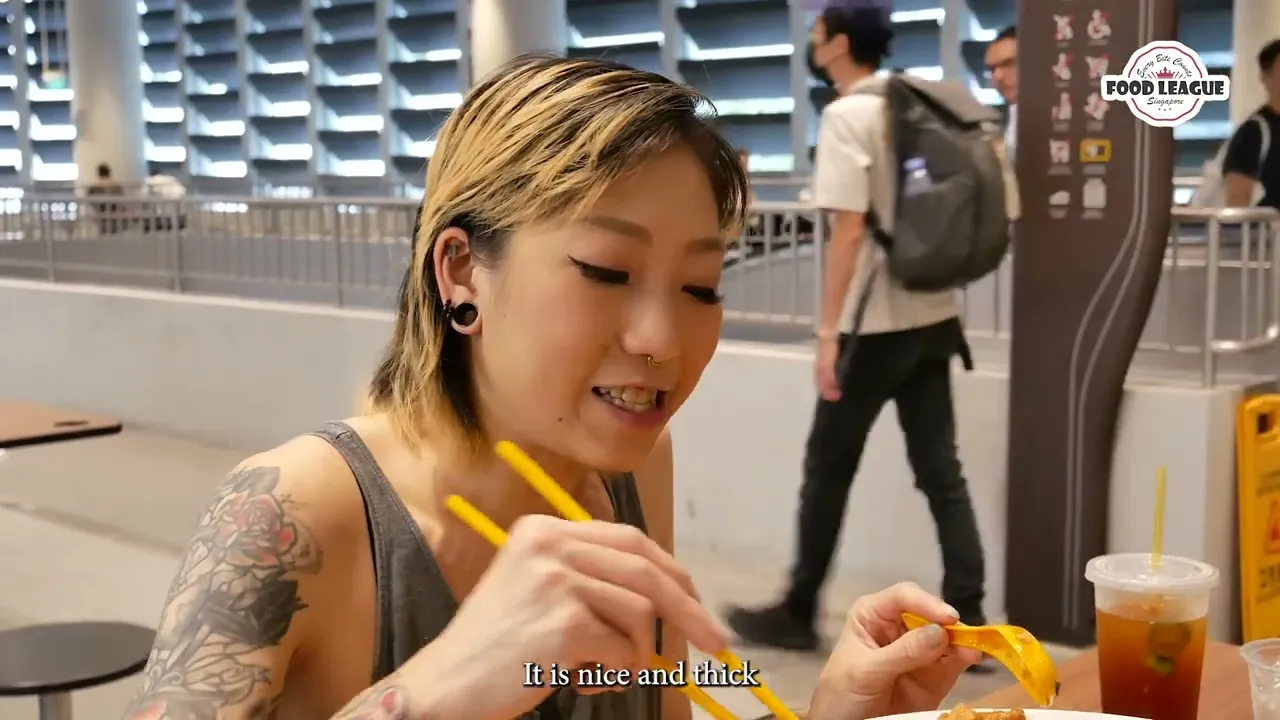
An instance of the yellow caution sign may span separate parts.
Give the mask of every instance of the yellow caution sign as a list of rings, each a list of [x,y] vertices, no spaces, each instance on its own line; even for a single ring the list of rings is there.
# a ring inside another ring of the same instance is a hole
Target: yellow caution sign
[[[1243,638],[1245,642],[1263,638],[1280,637],[1280,395],[1265,395],[1245,400],[1240,405],[1237,422],[1238,484]]]
[[[1273,555],[1280,555],[1280,500],[1272,499],[1269,504],[1269,510],[1267,515],[1264,554],[1269,557]]]

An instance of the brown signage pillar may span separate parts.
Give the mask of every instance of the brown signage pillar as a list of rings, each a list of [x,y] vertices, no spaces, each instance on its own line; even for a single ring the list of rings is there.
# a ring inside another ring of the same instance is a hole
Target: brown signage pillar
[[[1015,162],[1023,200],[1023,215],[1015,231],[1013,309],[1008,449],[1007,606],[1010,620],[1048,641],[1082,645],[1094,642],[1092,589],[1083,576],[1086,561],[1107,551],[1107,525],[1113,445],[1124,379],[1146,321],[1161,274],[1172,205],[1173,131],[1145,125],[1122,103],[1107,104],[1101,99],[1100,76],[1121,73],[1130,55],[1148,42],[1176,38],[1176,2],[1165,0],[1019,0],[1019,102]]]

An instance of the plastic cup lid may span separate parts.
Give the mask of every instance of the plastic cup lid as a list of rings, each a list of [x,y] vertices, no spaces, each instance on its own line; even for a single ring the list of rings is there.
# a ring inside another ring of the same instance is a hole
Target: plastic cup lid
[[[1165,554],[1159,567],[1153,566],[1151,553],[1132,553],[1099,556],[1088,561],[1085,572],[1085,578],[1096,586],[1117,590],[1139,593],[1190,594],[1211,590],[1219,584],[1219,572],[1215,567],[1199,561]]]
[[[1246,644],[1240,650],[1242,656],[1248,665],[1257,670],[1280,675],[1280,639],[1274,638],[1269,638],[1254,641]]]

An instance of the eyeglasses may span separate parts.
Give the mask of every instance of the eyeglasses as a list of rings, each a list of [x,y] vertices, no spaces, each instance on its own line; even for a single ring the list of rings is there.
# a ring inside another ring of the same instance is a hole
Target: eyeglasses
[[[984,72],[985,77],[991,78],[994,73],[999,70],[1010,70],[1016,68],[1017,60],[1016,56],[986,66]]]

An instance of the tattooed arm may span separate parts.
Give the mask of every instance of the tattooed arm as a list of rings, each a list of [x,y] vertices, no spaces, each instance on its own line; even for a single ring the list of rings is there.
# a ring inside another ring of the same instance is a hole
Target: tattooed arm
[[[189,548],[170,589],[140,690],[126,711],[124,720],[274,720],[294,652],[306,649],[328,621],[323,600],[348,581],[352,533],[366,534],[365,516],[346,464],[333,453],[332,474],[310,449],[322,446],[302,440],[249,460],[230,474],[201,518]],[[335,716],[334,720],[428,720],[469,718],[474,687],[458,682],[461,653],[431,643],[415,657],[412,680],[402,670],[359,695]]]
[[[274,717],[276,704],[297,638],[295,618],[307,608],[299,585],[319,573],[324,558],[318,540],[301,520],[298,507],[282,489],[280,467],[243,466],[228,476],[199,522],[195,535],[170,590],[141,688],[125,715],[128,720],[268,720]]]

